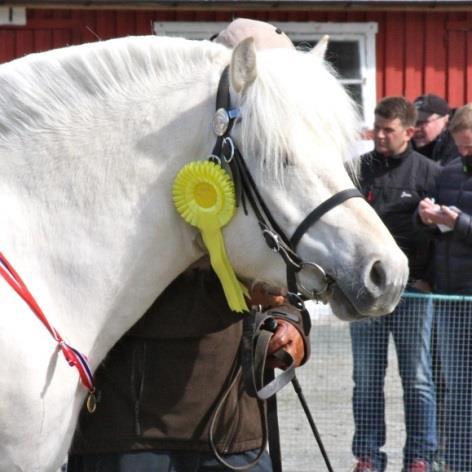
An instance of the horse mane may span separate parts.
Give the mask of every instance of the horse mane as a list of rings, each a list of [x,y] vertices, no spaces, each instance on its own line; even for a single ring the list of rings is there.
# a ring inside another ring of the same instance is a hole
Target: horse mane
[[[180,80],[197,79],[208,71],[208,65],[215,61],[228,62],[228,53],[225,47],[206,41],[191,41],[180,38],[171,38],[151,36],[121,38],[63,48],[26,56],[0,66],[0,139],[11,133],[20,133],[25,130],[49,128],[52,124],[60,124],[61,116],[94,112],[89,107],[90,101],[104,97],[108,103],[140,95],[141,99],[148,94],[150,100],[155,99],[156,84],[175,84]]]
[[[156,100],[156,86],[188,86],[211,73],[218,74],[229,60],[229,50],[223,46],[206,41],[191,41],[180,38],[143,36],[122,38],[53,50],[24,57],[0,66],[0,144],[14,134],[25,140],[31,131],[49,131],[71,121],[76,116],[85,122],[93,117],[94,110],[93,103],[100,97],[105,105],[128,100]],[[243,118],[241,123],[244,154],[259,156],[266,175],[271,175],[283,181],[283,169],[288,164],[303,165],[295,161],[297,153],[289,153],[301,145],[298,138],[303,127],[316,135],[316,159],[330,159],[333,155],[342,156],[352,176],[356,174],[356,163],[350,157],[361,123],[355,107],[327,64],[310,53],[286,49],[273,49],[258,52],[258,76],[253,86],[248,88],[242,104]],[[221,67],[214,67],[215,61]]]
[[[242,133],[245,151],[250,155],[258,155],[267,175],[274,175],[283,181],[283,170],[286,165],[303,165],[295,158],[304,154],[289,152],[303,145],[298,138],[305,127],[315,134],[316,147],[311,153],[314,159],[331,159],[335,156],[341,156],[351,177],[357,178],[359,159],[353,158],[353,150],[360,135],[360,126],[362,122],[356,105],[346,92],[328,63],[308,52],[285,49],[261,51],[257,58],[262,67],[258,67],[258,76],[253,86],[248,89],[246,99],[243,104]],[[245,115],[251,116],[248,120],[243,119]],[[264,141],[258,138],[264,134]]]

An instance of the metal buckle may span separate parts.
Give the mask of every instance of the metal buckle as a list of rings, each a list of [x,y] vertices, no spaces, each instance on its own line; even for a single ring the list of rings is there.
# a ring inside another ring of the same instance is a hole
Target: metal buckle
[[[267,243],[270,249],[277,253],[280,252],[281,248],[278,234],[275,233],[266,228],[262,230],[262,232]],[[270,243],[272,242],[273,244]]]
[[[306,308],[305,307],[304,301],[301,295],[301,294],[293,292],[288,292],[287,297],[291,305],[293,305],[296,309],[300,311]]]

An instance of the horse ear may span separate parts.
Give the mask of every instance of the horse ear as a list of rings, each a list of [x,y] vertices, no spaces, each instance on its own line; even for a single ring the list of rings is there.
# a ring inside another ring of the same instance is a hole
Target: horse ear
[[[257,75],[256,62],[256,51],[253,38],[249,37],[240,42],[233,51],[230,68],[230,75],[232,86],[237,93],[242,93],[255,79]]]
[[[323,58],[324,58],[327,48],[329,40],[329,35],[324,35],[317,43],[311,51],[311,54],[313,54],[318,57]]]

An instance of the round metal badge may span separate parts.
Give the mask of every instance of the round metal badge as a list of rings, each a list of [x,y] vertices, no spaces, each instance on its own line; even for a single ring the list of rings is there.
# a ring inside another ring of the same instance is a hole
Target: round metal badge
[[[223,136],[226,132],[229,126],[230,118],[227,112],[224,108],[219,108],[215,113],[212,120],[212,125],[214,132],[217,136]]]

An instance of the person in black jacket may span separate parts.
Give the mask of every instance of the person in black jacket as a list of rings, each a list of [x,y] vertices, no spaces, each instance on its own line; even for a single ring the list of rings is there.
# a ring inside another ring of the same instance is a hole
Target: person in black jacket
[[[460,155],[449,130],[448,125],[452,112],[446,100],[434,94],[427,94],[416,97],[414,104],[418,112],[418,116],[412,141],[415,150],[443,166]],[[441,463],[442,459],[444,439],[444,407],[445,383],[442,371],[438,347],[438,331],[435,317],[433,321],[431,340],[432,344],[431,348],[433,377],[436,389],[437,419],[438,448],[435,461]]]
[[[435,231],[435,272],[434,289],[441,294],[472,295],[472,103],[457,110],[452,120],[449,128],[461,156],[444,167],[437,179],[434,195],[435,200],[427,198],[419,203],[418,214],[422,222]],[[448,466],[454,472],[472,472],[472,317],[465,302],[455,302],[451,311],[451,303],[438,302],[436,308],[439,353],[446,385],[445,400],[445,459]]]
[[[385,443],[386,435],[383,386],[387,366],[389,335],[392,334],[396,347],[399,369],[403,387],[406,430],[406,443],[404,449],[404,471],[429,472],[436,447],[435,412],[435,394],[430,361],[430,341],[432,314],[426,301],[408,299],[402,301],[393,313],[382,318],[350,323],[353,358],[353,377],[354,381],[353,404],[355,431],[352,448],[358,461],[354,472],[385,471],[387,458],[381,450]],[[413,215],[419,202],[428,195],[439,169],[435,163],[412,149],[410,142],[415,129],[416,108],[402,97],[390,97],[380,101],[375,110],[374,151],[362,157],[360,181],[361,190],[392,234],[398,244],[408,257],[410,269],[409,291],[428,291],[428,284],[424,279],[428,256],[428,242],[413,225]]]
[[[426,94],[418,97],[414,100],[414,104],[418,112],[414,135],[412,140],[415,150],[441,165],[445,165],[453,159],[458,156],[458,151],[453,139],[447,127],[450,117],[451,111],[446,100],[434,94]]]

